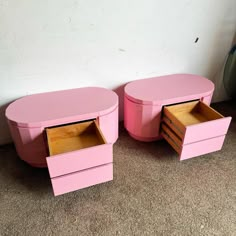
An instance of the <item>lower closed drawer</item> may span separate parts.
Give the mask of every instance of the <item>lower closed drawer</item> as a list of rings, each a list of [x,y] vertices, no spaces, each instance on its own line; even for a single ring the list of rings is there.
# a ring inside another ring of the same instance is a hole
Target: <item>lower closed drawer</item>
[[[55,196],[70,192],[84,188],[94,185],[110,181],[113,179],[113,164],[111,163],[109,164],[104,165],[96,167],[95,167],[77,172],[62,176],[51,179],[53,190]]]
[[[180,155],[180,160],[183,160],[198,156],[213,152],[221,150],[222,147],[224,142],[225,136],[221,136],[217,137],[201,141],[186,145],[183,146]]]
[[[50,128],[46,129],[49,152],[50,156],[46,158],[48,168],[52,183],[53,188],[55,195],[60,194],[78,189],[89,186],[89,184],[93,185],[100,182],[104,182],[108,179],[111,180],[111,167],[105,167],[106,164],[112,165],[113,160],[112,145],[113,144],[107,143],[96,121],[89,121],[80,123]],[[94,179],[97,172],[97,181]],[[96,167],[100,169],[92,169]],[[106,169],[103,174],[103,169]],[[91,173],[91,179],[89,178]]]

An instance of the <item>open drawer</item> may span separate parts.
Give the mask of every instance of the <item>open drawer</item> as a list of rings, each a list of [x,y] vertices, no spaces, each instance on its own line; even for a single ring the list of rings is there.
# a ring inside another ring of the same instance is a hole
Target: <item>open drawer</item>
[[[112,169],[112,144],[107,143],[96,121],[87,121],[84,122],[57,127],[47,128],[46,131],[50,156],[46,158],[47,163],[55,195],[58,195],[67,192],[76,190],[80,188],[89,186],[110,180],[113,178]],[[68,178],[71,183],[68,185]],[[64,187],[67,182],[68,187]],[[93,175],[97,172],[97,176]]]
[[[163,110],[162,135],[181,156],[180,157],[181,160],[215,151],[221,149],[226,134],[232,117],[224,117],[219,113],[204,103],[200,101],[195,101],[174,105],[166,106]]]

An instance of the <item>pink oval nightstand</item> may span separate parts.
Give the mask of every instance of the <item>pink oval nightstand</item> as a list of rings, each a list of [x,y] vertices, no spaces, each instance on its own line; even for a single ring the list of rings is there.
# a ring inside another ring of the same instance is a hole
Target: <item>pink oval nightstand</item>
[[[124,108],[124,124],[131,137],[141,141],[150,141],[157,140],[164,137],[180,155],[181,160],[213,151],[221,149],[224,139],[224,137],[227,132],[231,117],[224,118],[216,115],[217,111],[211,112],[213,110],[199,103],[203,101],[206,106],[210,104],[214,89],[214,84],[209,80],[201,76],[186,74],[177,74],[139,80],[128,83],[125,87]],[[178,114],[174,113],[172,117],[175,120],[170,120],[166,115],[166,111],[165,107],[176,104],[190,102],[197,101],[196,104],[192,103],[181,107],[172,108],[172,110],[178,109]],[[189,143],[184,142],[183,139],[187,140],[186,137],[202,147],[192,145],[190,149]],[[179,116],[180,111],[189,119],[186,124]],[[212,134],[211,136],[205,135],[199,135],[204,129]],[[164,122],[165,133],[162,127],[162,118],[166,117]],[[183,134],[176,133],[176,129],[180,129],[181,126]],[[198,143],[205,139],[209,141],[204,143]],[[212,113],[216,114],[210,117],[207,115]],[[214,131],[218,126],[219,132]],[[191,112],[190,110],[199,111],[197,112]],[[178,124],[169,125],[175,122]],[[188,153],[186,150],[189,148]],[[175,131],[173,127],[176,127]],[[215,138],[215,140],[209,140]]]
[[[92,87],[74,89],[37,94],[24,97],[17,100],[8,106],[6,111],[6,115],[13,140],[20,158],[35,167],[48,167],[55,195],[57,195],[113,179],[112,156],[112,146],[118,137],[118,96],[112,91],[104,88]]]

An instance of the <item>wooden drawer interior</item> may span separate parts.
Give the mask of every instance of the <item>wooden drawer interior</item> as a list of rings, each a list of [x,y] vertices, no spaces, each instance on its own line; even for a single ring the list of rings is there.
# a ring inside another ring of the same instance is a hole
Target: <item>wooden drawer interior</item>
[[[72,151],[79,150],[81,149],[99,145],[107,143],[96,121],[87,121],[79,123],[57,127],[47,128],[46,131],[47,138],[49,151],[49,155],[51,156]]]
[[[172,105],[164,107],[164,111],[163,121],[167,123],[179,136],[181,138],[183,137],[184,133],[185,130],[187,126],[194,125],[205,122],[219,119],[223,118],[223,116],[212,108],[200,101],[191,101],[193,102],[188,102],[175,105]]]

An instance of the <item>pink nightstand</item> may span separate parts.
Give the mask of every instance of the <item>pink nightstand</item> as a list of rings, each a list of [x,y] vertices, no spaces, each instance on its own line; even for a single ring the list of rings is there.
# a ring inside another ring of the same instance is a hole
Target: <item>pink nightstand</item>
[[[128,83],[125,87],[124,108],[124,123],[127,130],[132,137],[141,141],[150,141],[157,140],[163,137],[180,155],[180,160],[182,160],[201,155],[221,149],[232,117],[224,117],[216,111],[209,107],[214,89],[214,84],[209,80],[200,76],[185,74],[170,75],[152,78],[139,80]]]
[[[94,87],[87,88],[82,88],[31,95],[21,98],[10,104],[6,111],[6,115],[10,129],[16,148],[17,152],[21,159],[33,166],[38,167],[48,167],[54,192],[54,196],[100,183],[113,180],[113,158],[112,149],[113,143],[118,139],[118,97],[113,91],[102,88]]]

